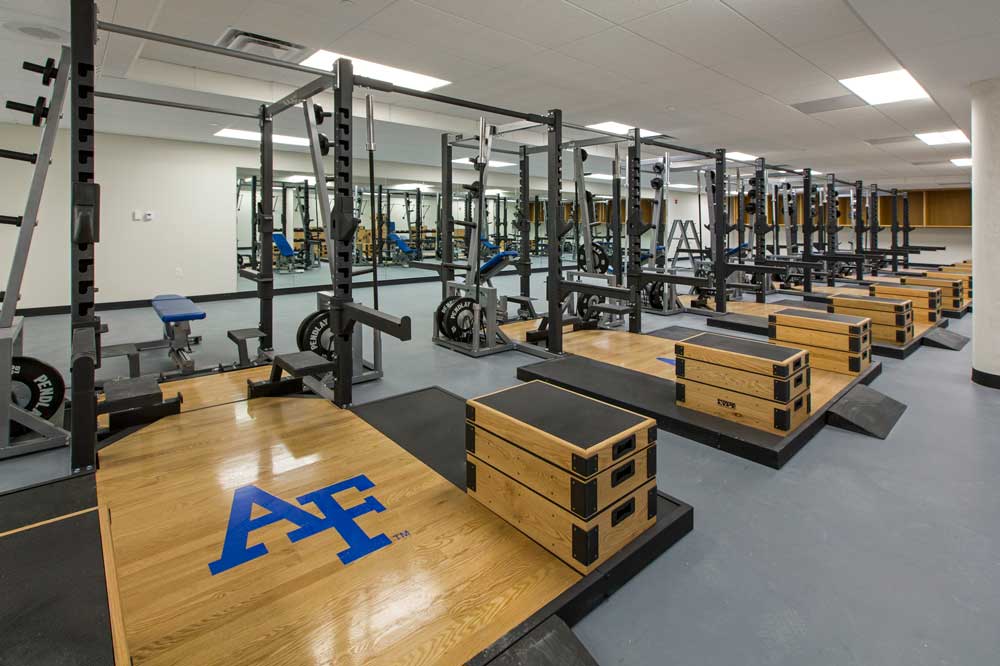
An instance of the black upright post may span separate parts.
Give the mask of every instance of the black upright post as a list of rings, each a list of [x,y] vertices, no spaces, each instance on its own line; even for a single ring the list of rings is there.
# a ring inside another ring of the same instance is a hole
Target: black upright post
[[[635,128],[627,153],[627,198],[628,214],[627,227],[629,256],[626,271],[626,285],[630,291],[630,299],[632,307],[629,318],[629,333],[641,333],[642,301],[641,297],[642,261],[641,237],[645,226],[642,219],[641,202],[641,139],[639,130]]]
[[[95,312],[95,245],[99,240],[99,187],[95,180],[94,104],[95,76],[94,45],[96,41],[96,6],[92,0],[72,0],[70,8],[72,63],[69,85],[71,104],[71,236],[70,240],[71,312],[71,468],[75,473],[95,470],[97,460],[96,453],[97,406],[95,387],[95,368],[100,367],[101,323]]]
[[[333,253],[329,260],[334,263],[333,296],[330,301],[330,322],[334,337],[334,349],[337,358],[336,379],[334,389],[334,402],[341,407],[348,407],[352,402],[353,361],[352,346],[353,323],[345,313],[345,305],[353,301],[352,289],[353,259],[353,238],[356,225],[353,217],[352,200],[353,181],[352,114],[352,102],[354,85],[353,64],[349,59],[341,58],[336,61],[337,84],[334,90],[334,108],[332,117],[334,121],[334,204],[331,219],[332,223]]]
[[[562,111],[557,109],[549,112],[550,121],[547,146],[547,233],[548,237],[547,248],[548,261],[547,274],[548,325],[547,330],[547,349],[552,353],[561,354],[563,350],[561,247],[562,221],[560,197],[562,178]]]
[[[807,263],[813,260],[814,208],[813,204],[814,198],[811,169],[806,167],[803,172],[803,245],[802,260]],[[803,270],[803,288],[805,292],[812,292],[812,269],[806,266]]]
[[[281,218],[282,232],[287,238],[288,236],[287,203],[287,193],[288,189],[286,185],[282,184],[281,191]]]
[[[536,252],[539,252],[540,243],[539,228],[544,219],[544,213],[540,203],[540,198],[535,195],[534,202],[534,232],[535,248]]]
[[[612,247],[612,266],[620,286],[623,274],[624,275],[622,239],[621,234],[621,179],[617,159],[615,165],[616,171],[613,175],[612,186],[612,197],[609,203],[610,209],[610,228]]]
[[[443,134],[441,138],[441,164],[442,168],[441,187],[441,199],[440,212],[438,224],[441,241],[441,260],[444,266],[440,272],[442,284],[442,300],[447,297],[447,282],[454,280],[455,270],[449,266],[455,261],[454,256],[453,233],[454,229],[453,212],[452,150],[449,134]]]
[[[520,296],[525,297],[530,297],[531,255],[531,243],[528,214],[529,210],[530,182],[530,161],[526,146],[521,146],[519,150],[519,200],[517,212],[517,225],[520,242],[517,263],[517,269],[520,285]]]
[[[856,280],[863,280],[864,276],[864,269],[865,261],[862,255],[865,248],[865,233],[864,214],[865,202],[863,188],[863,182],[859,180],[855,182],[854,188],[855,194],[854,199],[855,203],[854,218],[855,246],[855,252],[858,257],[856,261]]]
[[[382,250],[383,226],[385,219],[383,212],[383,185],[378,185],[377,205],[378,209],[376,226],[373,232],[373,248],[372,253],[380,263],[383,259]]]
[[[909,248],[910,243],[909,238],[910,229],[909,214],[909,205],[908,192],[902,192],[902,209],[903,222],[902,226],[903,246],[905,248]],[[906,269],[910,268],[909,254],[903,255],[903,268]]]
[[[273,200],[271,195],[273,188],[273,118],[267,113],[266,106],[262,104],[260,114],[261,140],[260,145],[261,195],[258,207],[258,228],[260,253],[257,280],[257,288],[259,303],[259,330],[265,334],[258,339],[261,350],[273,350],[273,220]]]
[[[303,249],[305,254],[307,267],[312,265],[311,241],[311,222],[310,199],[310,191],[308,181],[303,183]]]
[[[721,148],[715,151],[715,177],[712,186],[712,201],[714,221],[712,249],[714,272],[715,308],[717,312],[726,312],[726,286],[728,274],[728,265],[726,253],[726,244],[729,226],[726,210],[726,194],[725,190],[726,166],[726,150]]]
[[[839,204],[834,176],[830,175],[827,187],[827,204],[825,224],[827,228],[825,253],[829,255],[838,253],[839,247],[839,233],[838,222]],[[827,286],[835,286],[836,259],[827,259],[825,263],[827,274]]]
[[[893,188],[891,192],[892,202],[891,229],[891,248],[893,252],[891,259],[892,270],[895,274],[899,269],[899,257],[896,253],[899,249],[898,235],[899,229],[899,194],[898,189]]]
[[[422,214],[422,195],[421,190],[417,187],[416,194],[416,256],[418,260],[422,260],[423,241]]]
[[[871,188],[869,200],[869,217],[868,221],[869,241],[869,246],[870,250],[877,253],[878,249],[879,217],[879,193],[877,184],[873,184]],[[880,256],[876,254],[872,259],[871,275],[877,276],[881,262]]]
[[[251,178],[251,266],[253,270],[259,270],[259,254],[260,250],[259,246],[258,233],[259,224],[258,215],[258,176],[254,174]]]

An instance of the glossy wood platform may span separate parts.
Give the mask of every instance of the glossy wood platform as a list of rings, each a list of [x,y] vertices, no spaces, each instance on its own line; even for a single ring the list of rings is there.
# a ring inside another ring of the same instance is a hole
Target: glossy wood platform
[[[583,330],[565,334],[563,340],[564,350],[569,353],[670,380],[676,380],[675,365],[669,361],[675,361],[675,341],[648,335],[634,334],[619,330]],[[819,410],[857,378],[851,376],[813,368],[811,384],[813,411]],[[524,341],[524,333],[537,327],[537,322],[518,322],[501,326],[502,330],[513,340]],[[764,312],[778,311],[789,307],[763,304]],[[754,303],[744,303],[741,305],[761,305]]]
[[[285,398],[232,402],[168,417],[103,449],[97,480],[99,500],[109,507],[128,645],[136,666],[173,664],[370,665],[463,664],[580,580],[580,575],[483,507],[354,414],[317,399]],[[368,535],[387,534],[391,544],[345,566],[336,556],[346,543],[333,528],[292,544],[285,534],[293,528],[283,520],[254,532],[249,543],[264,542],[269,554],[213,576],[207,564],[219,558],[235,489],[252,484],[290,503],[304,494],[363,473],[376,485],[370,491],[341,491],[336,500],[348,508],[370,494],[385,506],[385,512],[360,515],[356,522]]]

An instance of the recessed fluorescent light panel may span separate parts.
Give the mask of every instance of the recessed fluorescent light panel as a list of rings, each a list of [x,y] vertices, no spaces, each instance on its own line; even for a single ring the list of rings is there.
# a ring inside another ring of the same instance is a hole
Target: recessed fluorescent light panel
[[[904,69],[882,73],[840,80],[840,83],[857,95],[870,105],[876,105],[911,100],[929,98],[928,94],[914,78]]]
[[[315,183],[315,176],[302,175],[296,174],[298,175],[293,175],[285,179],[285,182],[294,183]]]
[[[727,152],[726,155],[727,159],[744,162],[752,162],[759,158],[755,156],[740,152],[736,151],[732,152]]]
[[[496,189],[487,189],[484,193],[488,196],[504,196],[508,193],[502,190]]]
[[[613,180],[613,176],[610,174],[596,173],[591,174],[585,174],[585,178],[589,179],[610,181]]]
[[[951,161],[955,166],[960,167],[972,167],[972,158],[958,158],[956,159],[952,159]]]
[[[697,185],[682,183],[677,183],[675,184],[670,184],[668,189],[684,189],[688,190],[693,189],[697,189]]]
[[[400,86],[425,92],[448,85],[452,82],[433,77],[340,54],[320,49],[299,64],[326,71],[331,70],[335,61],[340,58],[349,58],[353,61],[354,73],[357,75],[388,82]]]
[[[261,137],[260,132],[234,129],[223,129],[216,132],[214,136],[222,138],[238,139],[259,142]],[[273,143],[300,146],[308,146],[309,142],[308,138],[275,134],[272,138]]]
[[[489,160],[488,166],[492,168],[499,168],[516,166],[515,164],[496,160]],[[473,161],[471,157],[465,157],[463,158],[458,158],[453,160],[453,163],[473,166]]]
[[[818,170],[812,169],[810,171],[811,175],[815,176],[816,175],[823,175],[823,172]],[[805,169],[794,169],[792,170],[798,173],[803,173]]]
[[[610,121],[599,123],[586,126],[590,129],[622,135],[628,134],[633,128],[622,123]],[[661,135],[660,133],[644,129],[640,129],[640,137],[649,137]]]
[[[389,186],[393,189],[406,191],[423,190],[431,189],[430,185],[419,183],[406,183],[404,184],[395,185]]]
[[[969,144],[971,140],[960,130],[926,133],[919,133],[914,135],[929,146],[956,144]]]

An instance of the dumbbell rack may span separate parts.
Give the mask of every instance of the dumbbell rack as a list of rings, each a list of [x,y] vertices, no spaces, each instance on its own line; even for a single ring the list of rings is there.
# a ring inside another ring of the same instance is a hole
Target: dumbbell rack
[[[41,75],[43,86],[54,83],[50,105],[46,106],[44,97],[39,97],[34,105],[8,101],[6,108],[31,114],[33,126],[44,126],[38,152],[33,154],[0,149],[0,157],[34,164],[34,169],[23,216],[0,216],[0,223],[19,227],[18,234],[0,315],[0,459],[65,446],[69,443],[69,433],[46,420],[14,404],[9,397],[12,393],[12,361],[22,350],[23,318],[15,316],[28,256],[64,102],[71,59],[69,48],[63,46],[58,67],[52,58],[43,65],[25,62],[24,69]],[[12,443],[10,426],[13,421],[31,430],[35,435]]]

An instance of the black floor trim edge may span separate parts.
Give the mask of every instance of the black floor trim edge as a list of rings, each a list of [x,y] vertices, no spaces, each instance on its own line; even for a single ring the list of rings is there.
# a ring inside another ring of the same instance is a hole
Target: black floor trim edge
[[[971,377],[972,381],[983,386],[994,389],[1000,389],[1000,375],[990,373],[978,370],[973,367]]]

